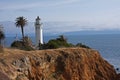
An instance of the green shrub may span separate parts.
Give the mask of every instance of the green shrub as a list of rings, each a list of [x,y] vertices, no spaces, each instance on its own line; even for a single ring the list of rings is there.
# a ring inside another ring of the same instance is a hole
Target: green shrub
[[[11,45],[11,47],[19,48],[23,46],[23,42],[21,41],[14,41]]]
[[[62,35],[61,34],[58,38],[49,40],[48,43],[40,44],[39,49],[53,49],[65,47],[78,47],[89,48],[91,48],[81,43],[79,43],[75,45],[72,44],[67,42],[67,39]]]
[[[56,49],[54,48],[59,48],[59,45],[57,41],[55,40],[50,40],[47,44],[47,48],[54,49],[52,48]]]
[[[15,41],[11,44],[11,47],[13,47],[13,48],[18,48],[18,49],[26,50],[26,51],[34,50],[33,46],[32,46],[32,40],[27,36],[24,37],[24,40],[22,39],[20,41]],[[24,42],[23,41],[24,41]]]
[[[28,51],[33,50],[35,49],[31,46],[28,46],[30,45],[25,42],[21,41],[14,41],[11,45],[11,47],[20,49]]]
[[[65,39],[61,38],[56,38],[58,39],[54,39],[47,41],[49,42],[43,45],[43,49],[54,49],[64,47],[70,47],[74,45],[68,43]]]
[[[90,49],[90,47],[81,43],[76,44],[76,48],[77,47],[87,48]]]

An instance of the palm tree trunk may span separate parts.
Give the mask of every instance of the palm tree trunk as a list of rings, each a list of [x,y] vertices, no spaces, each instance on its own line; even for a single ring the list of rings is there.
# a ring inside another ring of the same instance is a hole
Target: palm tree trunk
[[[21,27],[22,35],[23,41],[24,43],[24,30],[22,25]]]

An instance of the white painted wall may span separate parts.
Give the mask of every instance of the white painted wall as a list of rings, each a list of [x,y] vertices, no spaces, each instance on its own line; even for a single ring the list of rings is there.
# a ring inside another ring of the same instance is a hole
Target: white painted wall
[[[35,26],[35,31],[36,43],[36,47],[40,46],[39,45],[39,43],[43,44],[43,38],[42,25],[40,22],[41,21],[36,19]]]

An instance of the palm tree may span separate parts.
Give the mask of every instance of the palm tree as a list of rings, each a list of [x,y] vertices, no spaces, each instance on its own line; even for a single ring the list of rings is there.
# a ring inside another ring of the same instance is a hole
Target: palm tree
[[[27,26],[27,22],[26,17],[25,19],[22,15],[22,17],[17,17],[15,21],[17,22],[15,23],[16,27],[20,27],[21,28],[23,43],[24,41],[24,28],[26,24]]]
[[[0,30],[0,44],[1,46],[1,42],[5,37],[5,36],[3,32],[3,31]]]

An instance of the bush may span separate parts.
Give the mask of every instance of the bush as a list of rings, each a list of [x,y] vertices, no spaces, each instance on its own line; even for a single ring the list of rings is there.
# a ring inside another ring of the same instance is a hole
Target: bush
[[[53,49],[58,48],[59,48],[59,45],[57,41],[55,40],[50,40],[47,44],[47,48],[51,49],[55,48]]]
[[[58,38],[49,40],[48,43],[44,44],[40,44],[39,49],[53,49],[65,47],[78,47],[87,48],[91,48],[81,43],[79,43],[75,45],[72,44],[67,42],[67,39],[62,35],[61,34]]]
[[[30,45],[25,42],[21,41],[14,41],[11,45],[11,47],[20,49],[28,51],[33,50],[34,50],[34,48],[30,46],[28,46]]]
[[[87,48],[90,49],[90,47],[81,43],[76,44],[76,48],[77,47]]]
[[[60,38],[56,38],[58,39],[53,39],[48,41],[48,43],[43,45],[43,49],[54,49],[64,47],[71,47],[73,45],[68,43],[67,42],[67,41]]]
[[[26,50],[26,51],[34,50],[33,46],[32,46],[32,40],[27,36],[24,37],[24,40],[22,39],[20,41],[15,41],[11,44],[11,47],[13,47],[13,48],[18,48],[18,49]],[[23,41],[24,41],[24,42]]]
[[[11,47],[19,48],[22,47],[23,43],[22,41],[14,41],[11,45]]]

